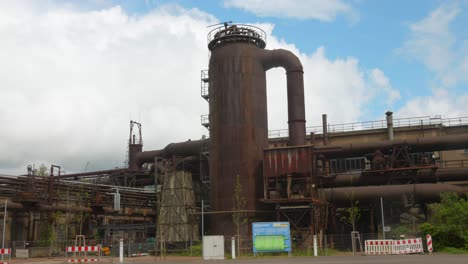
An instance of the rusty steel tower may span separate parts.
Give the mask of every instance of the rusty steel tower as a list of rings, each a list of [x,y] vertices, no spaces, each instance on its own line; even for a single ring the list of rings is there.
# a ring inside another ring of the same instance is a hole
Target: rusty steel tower
[[[300,61],[292,52],[280,49],[276,50],[266,50],[266,35],[264,31],[254,26],[237,24],[233,25],[224,24],[208,33],[208,47],[211,52],[209,64],[209,124],[211,144],[210,151],[211,205],[212,211],[216,212],[212,218],[212,233],[232,235],[232,215],[234,188],[238,174],[243,190],[243,195],[247,200],[245,208],[251,218],[260,207],[259,199],[263,197],[262,169],[263,151],[268,145],[268,131],[266,77],[266,71],[274,67],[282,67],[286,70],[287,78],[289,145],[305,145],[305,123],[303,69]]]

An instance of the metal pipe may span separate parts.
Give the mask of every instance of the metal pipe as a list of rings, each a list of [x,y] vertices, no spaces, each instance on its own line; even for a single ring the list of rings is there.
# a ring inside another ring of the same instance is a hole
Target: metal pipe
[[[389,140],[393,140],[394,139],[393,122],[393,115],[392,117],[393,112],[389,111],[388,111],[385,113],[386,115],[387,128],[388,138]]]
[[[382,222],[382,228],[383,236],[383,240],[385,240],[385,231],[384,216],[383,202],[383,198],[381,196],[380,198],[381,206]]]
[[[323,139],[323,145],[328,145],[329,141],[328,140],[328,131],[327,114],[322,114],[322,119]]]
[[[110,170],[106,170],[89,172],[76,173],[72,174],[68,174],[57,176],[54,177],[57,178],[62,178],[60,179],[67,178],[71,178],[80,177],[91,176],[108,174],[119,173],[123,173],[129,171],[126,169],[114,169]]]
[[[8,207],[10,210],[15,209],[22,209],[24,208],[22,204],[20,203],[13,202],[10,200],[4,199],[6,200],[0,200],[0,203],[4,203],[6,204],[8,200]]]
[[[379,197],[399,199],[403,194],[414,194],[419,199],[429,202],[438,200],[441,192],[453,192],[461,194],[468,192],[468,187],[465,187],[448,184],[435,184],[428,183],[424,184],[417,184],[395,185],[371,186],[347,187],[320,189],[318,192],[320,199],[325,200],[339,206],[349,206],[350,197],[361,202],[369,201],[378,199]]]
[[[208,151],[210,144],[210,139],[202,139],[200,140],[196,140],[176,143],[172,143],[168,145],[164,148],[159,150],[145,151],[136,154],[137,163],[140,167],[143,163],[150,162],[154,162],[154,157],[161,157],[166,158],[174,156],[182,156],[182,157],[195,155],[199,155],[200,152]]]
[[[461,134],[459,135],[451,135],[435,137],[425,138],[404,139],[388,140],[377,142],[356,143],[322,146],[317,146],[313,149],[318,153],[324,154],[328,159],[337,158],[359,157],[369,153],[373,153],[377,150],[382,150],[390,149],[394,146],[405,145],[409,146],[411,152],[423,152],[442,151],[449,150],[468,149],[468,134]]]
[[[277,49],[273,50],[260,50],[264,53],[261,56],[265,71],[275,67],[282,67],[286,70],[287,80],[288,113],[289,145],[295,146],[300,145],[305,145],[306,132],[305,125],[305,114],[304,91],[303,68],[299,58],[290,51],[282,49]]]
[[[420,169],[415,176],[415,179],[420,183],[433,183],[437,182],[460,181],[468,181],[468,167],[466,168],[446,168],[434,170],[435,169]],[[332,184],[337,187],[350,186],[375,185],[379,185],[386,184],[391,176],[379,175],[380,176],[372,175],[367,176],[362,175],[362,172],[351,172],[345,173],[337,174],[334,179],[324,183],[325,186]]]
[[[92,209],[88,207],[74,206],[68,206],[70,207],[57,205],[56,206],[44,204],[38,204],[37,207],[40,211],[50,211],[77,212],[86,212],[90,213],[94,211]]]

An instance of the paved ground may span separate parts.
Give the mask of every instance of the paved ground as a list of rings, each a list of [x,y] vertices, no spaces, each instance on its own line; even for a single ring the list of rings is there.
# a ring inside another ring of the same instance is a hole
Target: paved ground
[[[253,264],[280,264],[284,263],[303,264],[337,264],[346,263],[350,264],[371,263],[398,264],[401,263],[424,264],[457,264],[459,263],[468,264],[468,255],[452,255],[438,254],[430,255],[426,254],[424,255],[409,255],[399,256],[395,255],[387,256],[358,256],[354,257],[350,256],[328,257],[294,257],[290,258],[284,257],[259,258],[245,259],[239,259],[235,260],[235,264],[242,264],[246,263]],[[165,260],[157,259],[153,257],[136,257],[134,258],[125,258],[125,263],[139,264],[158,263],[183,264],[194,263],[233,263],[233,260],[216,260],[204,261],[200,258],[188,257],[172,257]],[[13,259],[12,264],[52,264],[65,262],[63,258],[37,258],[33,259]],[[118,263],[118,258],[111,259],[107,258],[100,263]]]

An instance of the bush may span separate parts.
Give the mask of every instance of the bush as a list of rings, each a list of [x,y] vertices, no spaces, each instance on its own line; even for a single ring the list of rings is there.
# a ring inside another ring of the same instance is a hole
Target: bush
[[[433,243],[435,250],[447,247],[463,248],[468,249],[468,201],[462,197],[459,196],[455,193],[443,193],[441,196],[441,202],[429,205],[429,208],[431,215],[427,222],[421,225],[420,228],[424,236],[429,233],[432,237]]]

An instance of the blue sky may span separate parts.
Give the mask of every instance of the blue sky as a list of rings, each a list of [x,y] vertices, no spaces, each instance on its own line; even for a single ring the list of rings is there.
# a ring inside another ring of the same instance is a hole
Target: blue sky
[[[402,98],[391,105],[392,111],[403,107],[412,97],[431,96],[433,89],[440,88],[439,82],[434,81],[434,73],[419,60],[400,50],[411,36],[410,28],[412,24],[424,19],[437,9],[444,6],[459,9],[458,15],[450,24],[449,28],[457,38],[456,42],[453,46],[460,50],[468,39],[468,32],[465,27],[468,23],[468,2],[458,1],[406,1],[402,0],[388,1],[372,1],[366,0],[344,1],[331,1],[345,4],[351,8],[354,17],[350,18],[348,14],[338,14],[332,19],[328,21],[312,18],[279,17],[274,14],[260,16],[249,10],[227,6],[226,1],[160,1],[142,1],[114,1],[110,3],[120,5],[130,13],[143,14],[148,12],[161,5],[176,4],[189,9],[196,8],[213,15],[220,21],[232,21],[238,23],[269,23],[274,24],[273,34],[279,38],[293,44],[304,53],[312,53],[320,46],[326,47],[327,58],[332,59],[354,57],[359,60],[360,67],[367,70],[376,67],[382,70],[391,82],[393,87],[401,93]],[[377,100],[373,100],[366,104],[368,119],[378,119],[389,106],[383,105]],[[449,88],[451,94],[462,95],[468,92],[467,82],[463,81]],[[277,1],[264,1],[266,5],[270,4],[274,5]],[[296,1],[298,5],[308,1]],[[459,55],[466,56],[466,47],[464,53]]]
[[[443,118],[468,116],[468,1],[312,0],[220,0],[216,1],[100,0],[73,1],[55,0],[43,1],[18,0],[0,2],[0,124],[10,124],[0,131],[0,173],[23,173],[28,164],[59,164],[67,171],[81,171],[90,160],[89,170],[121,167],[125,158],[129,119],[136,119],[143,124],[144,149],[159,149],[170,143],[200,138],[209,133],[200,123],[200,115],[208,114],[208,103],[200,97],[200,70],[207,68],[209,54],[206,41],[207,25],[229,20],[239,23],[252,23],[267,31],[267,49],[283,48],[290,50],[299,57],[304,67],[306,127],[320,125],[322,114],[327,113],[330,124],[335,124],[384,119],[385,110],[393,110],[395,118],[442,115]],[[273,69],[267,72],[269,130],[288,128],[284,69]]]

